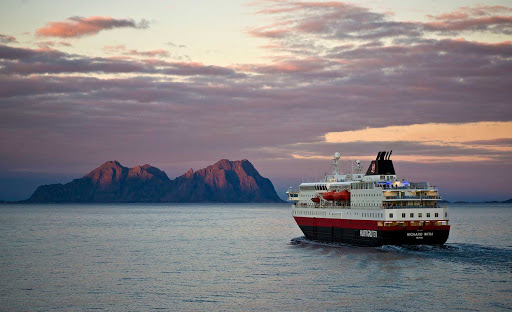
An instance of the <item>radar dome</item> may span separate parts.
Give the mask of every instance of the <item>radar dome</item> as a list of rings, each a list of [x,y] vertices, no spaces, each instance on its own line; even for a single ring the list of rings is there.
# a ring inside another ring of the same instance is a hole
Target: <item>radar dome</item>
[[[334,158],[339,159],[341,156],[339,152],[335,152],[334,157]]]

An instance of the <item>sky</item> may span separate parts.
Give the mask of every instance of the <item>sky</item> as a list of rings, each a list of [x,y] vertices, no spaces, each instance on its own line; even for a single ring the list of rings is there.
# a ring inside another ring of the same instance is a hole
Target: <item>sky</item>
[[[65,183],[84,175],[107,160],[117,160],[127,167],[148,163],[165,171],[171,179],[191,169],[200,169],[223,158],[232,160],[249,159],[263,176],[270,178],[281,197],[288,187],[317,179],[329,171],[333,152],[342,153],[342,170],[350,172],[354,160],[360,159],[365,169],[380,150],[391,150],[398,177],[414,181],[428,181],[438,187],[446,200],[505,200],[512,197],[512,6],[509,1],[321,1],[227,0],[217,4],[213,1],[42,1],[26,0],[0,2],[0,200],[19,200],[28,198],[39,184]]]

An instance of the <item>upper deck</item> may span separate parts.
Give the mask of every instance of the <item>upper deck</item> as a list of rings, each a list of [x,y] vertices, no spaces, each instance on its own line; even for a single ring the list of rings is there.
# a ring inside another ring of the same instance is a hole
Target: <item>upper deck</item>
[[[332,174],[325,177],[322,181],[311,183],[302,183],[297,191],[290,190],[287,192],[289,200],[294,202],[296,206],[306,207],[327,208],[387,209],[414,208],[437,208],[441,197],[436,186],[432,186],[427,182],[411,182],[398,179],[395,173],[392,161],[388,158],[392,152],[379,152],[376,160],[372,161],[366,173],[362,174],[359,161],[355,172],[348,174],[338,174],[338,158],[334,157],[334,170]],[[350,197],[345,196],[342,200],[330,199],[327,195],[334,192],[350,192]]]

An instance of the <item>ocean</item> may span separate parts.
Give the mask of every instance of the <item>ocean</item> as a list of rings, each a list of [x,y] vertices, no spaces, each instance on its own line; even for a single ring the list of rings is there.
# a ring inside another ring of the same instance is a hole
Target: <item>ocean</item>
[[[482,204],[450,205],[451,232],[447,243],[442,247],[425,246],[407,247],[386,246],[374,248],[323,244],[307,241],[291,216],[291,206],[287,204],[49,204],[45,205],[0,205],[0,311],[7,311],[261,311],[512,311],[512,205],[498,204]]]

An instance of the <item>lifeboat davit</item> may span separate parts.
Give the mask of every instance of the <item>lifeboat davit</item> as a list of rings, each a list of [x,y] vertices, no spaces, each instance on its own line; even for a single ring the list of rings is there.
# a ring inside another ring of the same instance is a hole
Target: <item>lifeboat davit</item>
[[[345,190],[341,192],[334,192],[333,197],[333,199],[337,201],[348,200],[350,199],[350,192],[349,192],[346,190]]]
[[[334,194],[335,192],[333,191],[329,191],[331,192],[326,192],[322,194],[322,195],[325,200],[332,201],[334,200]]]
[[[320,202],[320,198],[317,196],[310,199],[315,203],[319,203]]]

